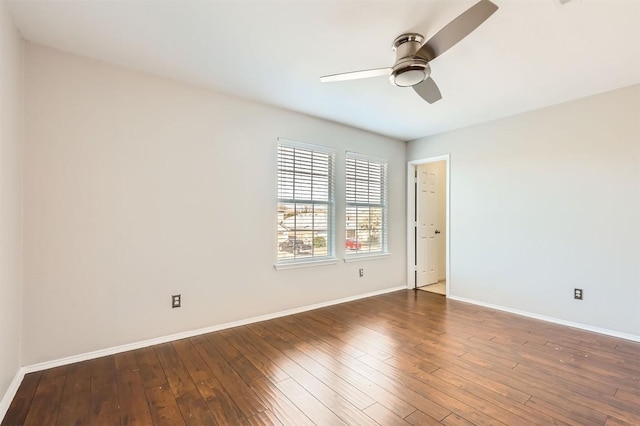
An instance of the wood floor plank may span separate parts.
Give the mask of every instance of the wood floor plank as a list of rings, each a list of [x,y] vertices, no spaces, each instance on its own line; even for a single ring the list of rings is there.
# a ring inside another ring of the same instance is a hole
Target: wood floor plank
[[[532,376],[539,376],[543,375],[555,381],[557,387],[573,387],[580,388],[582,394],[589,396],[614,395],[617,390],[616,386],[601,382],[594,383],[595,376],[590,378],[563,371],[540,364],[530,365],[519,364],[512,369],[525,375]]]
[[[375,403],[375,400],[370,397],[341,376],[330,369],[325,368],[323,365],[309,356],[303,351],[299,350],[295,345],[303,342],[284,329],[280,328],[282,332],[289,334],[291,338],[287,347],[283,346],[278,340],[275,340],[275,345],[282,345],[278,347],[282,351],[307,372],[317,379],[334,392],[339,395],[354,406],[361,410]]]
[[[586,345],[600,346],[598,345],[608,340],[609,344],[615,347],[616,351],[623,352],[632,357],[631,360],[637,353],[637,342],[626,340],[616,338],[612,336],[605,336],[597,335],[594,333],[590,333],[588,337],[592,337],[581,342],[581,344]]]
[[[192,379],[175,349],[171,343],[164,343],[154,347],[156,354],[170,388],[175,396],[179,397],[186,394],[195,389],[195,385]]]
[[[233,399],[235,403],[246,417],[250,417],[259,413],[266,409],[258,397],[253,391],[242,379],[232,367],[215,348],[209,341],[197,345],[196,349],[214,375]]]
[[[216,420],[207,403],[198,390],[197,387],[174,347],[170,342],[155,346],[155,350],[168,382],[185,422],[192,425],[216,424]]]
[[[153,426],[177,426],[186,424],[183,418],[175,398],[167,384],[166,386],[150,387],[145,387],[145,393],[148,404]]]
[[[244,350],[242,352],[231,343],[227,337],[227,331],[222,331],[219,333],[212,333],[206,336],[209,342],[215,346],[217,350],[234,369],[243,380],[247,383],[266,376],[245,356]]]
[[[298,345],[301,350],[326,367],[330,369],[337,369],[341,376],[345,377],[351,384],[359,389],[378,403],[382,405],[398,416],[403,418],[415,411],[416,408],[399,397],[379,386],[373,381],[368,379],[347,366],[337,361],[343,356],[349,356],[346,354],[342,354],[327,344],[322,348],[326,351],[319,350],[317,346],[313,346],[305,342]]]
[[[581,410],[596,410],[600,413],[611,416],[633,423],[640,424],[640,407],[634,404],[630,404],[624,401],[621,401],[612,396],[606,394],[594,395],[594,397],[588,397],[581,393],[579,388],[575,390],[565,389],[560,391],[556,389],[552,389],[547,391],[560,398],[558,399],[567,406],[572,405]],[[538,395],[540,397],[545,399],[545,396]],[[527,376],[532,378],[535,376]]]
[[[381,425],[398,426],[406,426],[410,424],[401,417],[392,412],[380,404],[375,403],[370,406],[364,409],[364,413],[370,417],[376,422]]]
[[[441,422],[443,425],[450,426],[475,426],[475,423],[473,423],[454,413],[453,413],[448,416]]]
[[[312,426],[314,423],[289,399],[271,382],[266,379],[258,379],[253,381],[250,385],[260,397],[263,402],[282,424],[289,425]]]
[[[199,426],[202,425],[214,425],[218,424],[212,411],[211,410],[209,405],[199,392],[199,391],[195,388],[176,397],[177,404],[187,425]]]
[[[631,423],[629,423],[613,417],[608,417],[605,423],[605,426],[638,426]]]
[[[230,424],[235,424],[239,425],[245,422],[246,418],[240,410],[233,399],[208,367],[197,351],[193,343],[193,339],[183,339],[172,343],[201,396],[207,405],[213,416],[216,423],[221,425]],[[206,342],[206,340],[196,340],[200,342]]]
[[[622,354],[614,348],[613,350],[606,347],[595,348],[586,346],[582,344],[577,344],[570,342],[559,342],[552,340],[544,345],[550,347],[556,350],[561,349],[570,352],[575,356],[583,356],[594,361],[616,366],[632,374],[640,374],[640,360],[630,360],[629,357]]]
[[[66,374],[71,365],[63,365],[61,366],[56,367],[43,371],[42,374],[42,380],[47,380],[55,378],[61,376],[66,376]]]
[[[89,361],[91,368],[91,386],[90,417],[89,423],[94,425],[113,424],[120,424],[120,416],[118,398],[118,394],[114,356],[108,356]]]
[[[357,372],[392,394],[396,395],[410,405],[422,411],[439,420],[444,418],[451,413],[451,410],[442,406],[427,398],[412,388],[407,386],[405,382],[399,382],[387,376],[376,369],[369,366],[360,360],[364,357],[354,358],[346,356],[340,358],[339,362],[343,364]]]
[[[616,389],[615,385],[608,384],[598,380],[590,380],[584,377],[568,366],[563,365],[555,356],[535,354],[531,351],[518,347],[509,347],[498,344],[491,344],[474,342],[474,348],[479,353],[497,355],[508,358],[512,361],[516,363],[515,369],[528,370],[534,370],[538,374],[543,371],[546,372],[545,377],[552,378],[557,382],[561,382],[565,384],[576,383],[584,392],[590,389],[599,394],[612,394]]]
[[[314,424],[331,426],[336,425],[345,425],[346,423],[339,418],[334,412],[321,403],[310,393],[292,379],[289,379],[278,382],[275,386],[302,411],[309,417]]]
[[[269,409],[247,419],[249,426],[285,426],[278,419]]]
[[[216,422],[221,425],[230,424],[241,425],[246,423],[246,417],[230,394],[226,390],[224,386],[214,377],[208,379],[197,384],[197,389],[209,408]]]
[[[392,379],[402,383],[439,405],[443,407],[450,407],[452,411],[477,424],[489,425],[494,424],[531,424],[523,419],[486,402],[452,386],[443,381],[434,382],[435,376],[424,374],[422,380],[417,377],[420,373],[412,369],[399,369],[379,360],[369,356],[365,356],[360,358],[364,363],[386,375]],[[430,383],[426,383],[427,378]]]
[[[198,353],[193,343],[193,339],[184,339],[171,342],[186,369],[194,382],[197,384],[205,381],[212,377],[212,372]]]
[[[536,397],[532,397],[526,404],[526,406],[531,407],[540,412],[544,413],[558,422],[562,422],[567,424],[579,426],[602,425],[607,417],[598,412],[576,409],[578,410],[571,410],[566,407],[555,405],[551,402]]]
[[[116,377],[117,383],[119,404],[121,416],[121,423],[123,426],[128,425],[137,425],[144,426],[152,423],[152,420],[148,404],[142,379],[138,370],[125,369],[118,372]]]
[[[51,378],[40,380],[35,392],[26,417],[24,421],[24,425],[30,425],[37,426],[55,424],[59,413],[59,409],[64,385],[65,376],[56,374]]]
[[[324,362],[328,368],[332,368],[341,357],[354,358],[358,358],[366,354],[360,351],[352,356],[352,350],[346,350],[348,346],[337,340],[329,340],[323,339],[325,331],[323,330],[311,331],[310,327],[302,327],[295,324],[298,323],[304,323],[304,318],[299,321],[283,317],[282,321],[287,321],[287,329],[302,336],[310,332],[313,336],[313,344],[304,343],[295,345],[302,350],[313,352],[313,359],[320,362]],[[414,411],[414,407],[401,400],[394,395],[381,388],[363,376],[357,374],[349,376],[349,381],[353,384],[364,381],[362,390],[382,404],[402,417]],[[355,372],[345,365],[346,370],[340,371]],[[326,353],[316,351],[321,346]]]
[[[127,371],[134,371],[139,369],[138,364],[136,359],[136,355],[137,351],[129,351],[115,354],[115,358],[116,372],[119,373]]]
[[[91,386],[91,364],[82,362],[69,365],[66,374],[65,384],[63,392],[63,395],[67,395],[79,392],[90,392]]]
[[[155,351],[153,347],[147,347],[135,351],[135,360],[138,366],[143,383],[146,388],[155,388],[168,385],[166,377]]]
[[[467,391],[474,395],[481,395],[485,399],[492,401],[507,398],[511,401],[523,404],[530,399],[531,395],[490,379],[479,374],[471,377],[467,375],[459,375],[444,368],[440,368],[431,374],[451,384]]]
[[[362,398],[366,399],[368,403],[365,407],[375,402],[344,381],[335,383],[331,387],[306,369],[304,365],[311,360],[292,346],[296,341],[296,337],[278,327],[273,322],[264,327],[272,333],[263,335],[265,340],[279,350],[287,352],[288,361],[282,360],[282,369],[301,386],[327,407],[331,408],[334,413],[348,424],[373,424],[372,420],[361,411],[355,404],[362,403]],[[326,376],[333,373],[325,370]],[[340,379],[335,376],[335,380]]]
[[[56,424],[60,426],[73,425],[75,426],[88,425],[90,422],[91,395],[89,390],[63,395]]]
[[[475,397],[481,398],[492,404],[510,412],[519,417],[529,422],[536,424],[557,424],[554,418],[534,409],[530,408],[524,404],[530,400],[531,396],[527,396],[526,400],[515,400],[515,404],[512,398],[507,399],[501,392],[494,389],[496,382],[489,380],[484,383],[479,383],[467,380],[464,374],[460,375],[455,374],[444,369],[440,369],[432,374],[454,385],[465,390]]]
[[[386,294],[90,360],[25,375],[1,425],[147,425],[340,425],[344,424],[481,425],[640,425],[640,344],[452,300],[423,291],[398,291]]]
[[[349,342],[340,338],[339,333],[334,334],[335,331],[322,322],[318,321],[311,317],[308,316],[304,317],[296,317],[295,322],[305,325],[309,332],[313,334],[315,338],[327,343],[335,347],[339,347],[344,352],[350,356],[356,358],[365,354],[366,353],[350,344]]]
[[[243,355],[261,372],[262,376],[267,378],[273,382],[277,382],[289,378],[289,376],[275,363],[256,348],[250,339],[246,337],[248,335],[242,333],[242,327],[237,327],[226,331],[225,336],[229,341],[238,351],[242,351]]]
[[[419,410],[416,410],[404,419],[408,422],[408,423],[415,426],[431,426],[440,425],[443,424]]]
[[[570,382],[563,380],[552,374],[540,374],[535,368],[525,369],[520,364],[513,369],[508,369],[498,366],[494,366],[490,369],[484,370],[483,375],[522,391],[549,401],[558,400],[560,404],[565,404],[566,408],[582,410],[592,410],[591,406],[585,403],[585,397],[582,393],[587,393],[598,405],[605,406],[598,401],[609,396],[596,392],[590,392],[583,386],[573,386]],[[444,360],[439,358],[438,362],[445,368],[464,371],[464,375],[474,375],[473,369],[469,369],[465,364],[463,357],[457,359],[451,358]],[[417,349],[424,352],[427,357],[438,358],[438,351],[428,350],[422,347]],[[514,374],[514,369],[530,371],[531,374]],[[545,370],[544,366],[540,366],[541,371]],[[605,413],[593,414],[599,416]]]
[[[635,372],[629,371],[613,362],[607,363],[605,368],[603,363],[593,359],[587,353],[583,352],[578,354],[574,351],[563,351],[561,346],[557,345],[546,345],[535,347],[531,345],[523,345],[521,355],[528,359],[534,359],[539,363],[543,363],[556,368],[573,373],[582,377],[597,376],[600,380],[613,386],[627,386],[632,389],[635,385],[632,376]]]
[[[349,344],[355,347],[364,353],[380,360],[384,360],[389,358],[393,355],[391,350],[379,341],[384,337],[374,331],[364,327],[355,329],[356,328],[346,328],[336,332],[334,326],[334,330],[329,333],[335,336],[340,336],[340,339],[348,340]],[[330,315],[330,312],[324,312],[325,315]]]
[[[483,375],[497,381],[508,385],[523,392],[532,394],[549,402],[558,401],[564,408],[560,409],[571,411],[591,412],[592,418],[602,418],[604,413],[597,412],[588,405],[582,403],[583,399],[579,393],[581,391],[585,392],[583,387],[567,387],[565,382],[552,375],[547,376],[543,375],[535,374],[535,369],[533,369],[532,375],[520,375],[514,374],[514,369],[508,369],[498,366],[493,366],[492,368],[483,370]],[[464,376],[471,376],[475,374],[473,370],[467,367],[461,357],[460,359],[437,360],[444,367],[453,371],[460,370]],[[433,351],[426,353],[431,357],[438,357],[437,352]],[[601,398],[607,397],[597,393],[594,397]]]
[[[615,394],[615,398],[625,401],[635,405],[636,407],[640,407],[640,394],[631,392],[626,390],[618,389]]]
[[[19,389],[11,403],[4,418],[0,424],[3,426],[10,426],[23,424],[30,408],[34,395],[43,372],[33,372],[25,375]]]

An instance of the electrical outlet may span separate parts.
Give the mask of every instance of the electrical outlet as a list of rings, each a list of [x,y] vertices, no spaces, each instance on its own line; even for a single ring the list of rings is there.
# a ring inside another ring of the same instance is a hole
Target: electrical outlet
[[[581,300],[583,299],[583,289],[576,289],[578,288],[574,289],[574,299]]]
[[[365,269],[361,268],[359,270],[359,277],[363,277],[364,275],[364,270]]]
[[[177,308],[181,307],[181,295],[179,294],[177,295],[172,295],[172,308]]]

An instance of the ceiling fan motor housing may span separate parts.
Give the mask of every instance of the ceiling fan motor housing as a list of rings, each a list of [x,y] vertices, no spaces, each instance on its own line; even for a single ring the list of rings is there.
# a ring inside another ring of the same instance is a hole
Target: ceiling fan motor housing
[[[393,49],[396,53],[396,61],[393,67],[390,77],[392,84],[402,87],[409,87],[420,83],[430,76],[430,67],[426,59],[414,56],[422,46],[424,39],[422,35],[414,33],[408,33],[400,36],[395,39],[393,45]]]

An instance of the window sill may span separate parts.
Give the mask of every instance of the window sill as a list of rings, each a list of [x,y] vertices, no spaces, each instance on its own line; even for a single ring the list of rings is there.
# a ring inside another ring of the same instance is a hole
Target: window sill
[[[388,253],[374,254],[370,254],[352,255],[344,258],[344,262],[347,263],[362,261],[375,260],[390,257],[391,253],[387,252]]]
[[[277,270],[283,270],[300,268],[320,266],[336,264],[338,263],[338,258],[327,258],[325,259],[308,261],[304,261],[285,263],[275,264],[274,267]]]

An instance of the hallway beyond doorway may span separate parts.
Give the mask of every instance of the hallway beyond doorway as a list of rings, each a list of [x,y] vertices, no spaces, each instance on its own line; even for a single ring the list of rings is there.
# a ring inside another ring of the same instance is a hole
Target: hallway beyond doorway
[[[441,280],[434,284],[432,284],[416,288],[419,290],[425,291],[438,294],[445,295],[446,295],[446,280]]]

